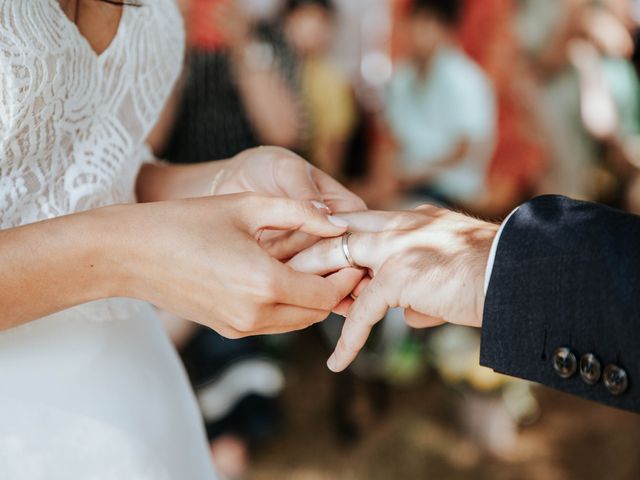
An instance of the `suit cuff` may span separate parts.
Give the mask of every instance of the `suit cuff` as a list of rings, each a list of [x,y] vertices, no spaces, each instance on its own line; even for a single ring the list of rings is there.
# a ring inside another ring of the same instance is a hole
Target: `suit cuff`
[[[493,241],[492,245],[488,259],[486,268],[485,272],[484,289],[485,297],[488,291],[490,279],[492,274],[497,250],[500,238],[504,229],[509,221],[516,212],[519,207],[516,207],[505,219],[502,223]]]

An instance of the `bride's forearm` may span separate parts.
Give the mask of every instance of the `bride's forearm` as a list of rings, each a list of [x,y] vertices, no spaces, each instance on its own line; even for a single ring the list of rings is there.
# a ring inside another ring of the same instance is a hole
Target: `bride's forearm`
[[[142,203],[200,197],[211,194],[213,183],[220,172],[224,170],[228,164],[229,160],[223,160],[191,165],[174,165],[158,163],[144,165],[139,174],[136,188],[138,201]]]
[[[113,254],[121,218],[119,210],[127,207],[112,207],[63,217],[0,231],[0,330],[12,327],[85,302],[113,296],[127,296],[129,281],[126,259],[122,251],[117,255]]]

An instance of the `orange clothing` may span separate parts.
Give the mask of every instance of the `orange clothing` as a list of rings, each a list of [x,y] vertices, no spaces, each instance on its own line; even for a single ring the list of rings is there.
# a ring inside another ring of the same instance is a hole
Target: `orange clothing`
[[[218,50],[222,48],[226,45],[225,39],[223,35],[216,27],[214,18],[216,5],[230,1],[228,0],[191,0],[187,22],[187,28],[188,42],[189,46],[209,51]]]
[[[543,148],[533,137],[534,121],[527,108],[523,82],[526,82],[526,73],[522,67],[523,57],[514,28],[517,5],[514,0],[467,0],[459,32],[460,42],[465,50],[487,73],[493,82],[498,96],[498,143],[489,171],[489,182],[497,178],[513,182],[521,189],[531,188],[544,168],[545,153]]]

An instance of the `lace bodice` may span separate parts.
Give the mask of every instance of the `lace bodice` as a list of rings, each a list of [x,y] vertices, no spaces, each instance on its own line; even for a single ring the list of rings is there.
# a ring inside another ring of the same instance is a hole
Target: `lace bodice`
[[[117,34],[107,49],[99,56],[60,8],[58,0],[0,0],[0,228],[7,228],[57,216],[107,205],[134,201],[135,180],[141,164],[152,157],[145,140],[157,119],[179,73],[184,52],[184,33],[174,0],[149,0],[141,8],[125,7]]]
[[[129,299],[107,299],[80,305],[0,333],[0,478],[25,480],[114,479],[146,480],[215,479],[201,418],[183,368],[151,305]],[[98,56],[54,0],[0,0],[0,229],[56,216],[134,199],[134,185],[141,163],[152,157],[144,142],[158,117],[182,66],[184,34],[180,15],[173,0],[143,0],[143,8],[125,7],[116,37],[106,51]]]

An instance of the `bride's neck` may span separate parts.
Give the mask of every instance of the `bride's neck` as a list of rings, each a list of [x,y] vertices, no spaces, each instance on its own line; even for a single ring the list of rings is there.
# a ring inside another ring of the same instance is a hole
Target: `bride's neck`
[[[76,23],[78,14],[78,6],[79,0],[59,0],[60,7],[65,13],[70,20]]]
[[[60,7],[71,21],[77,25],[79,31],[86,39],[97,54],[102,53],[110,44],[113,40],[118,30],[123,11],[122,5],[119,6],[106,2],[91,0],[59,0]]]

